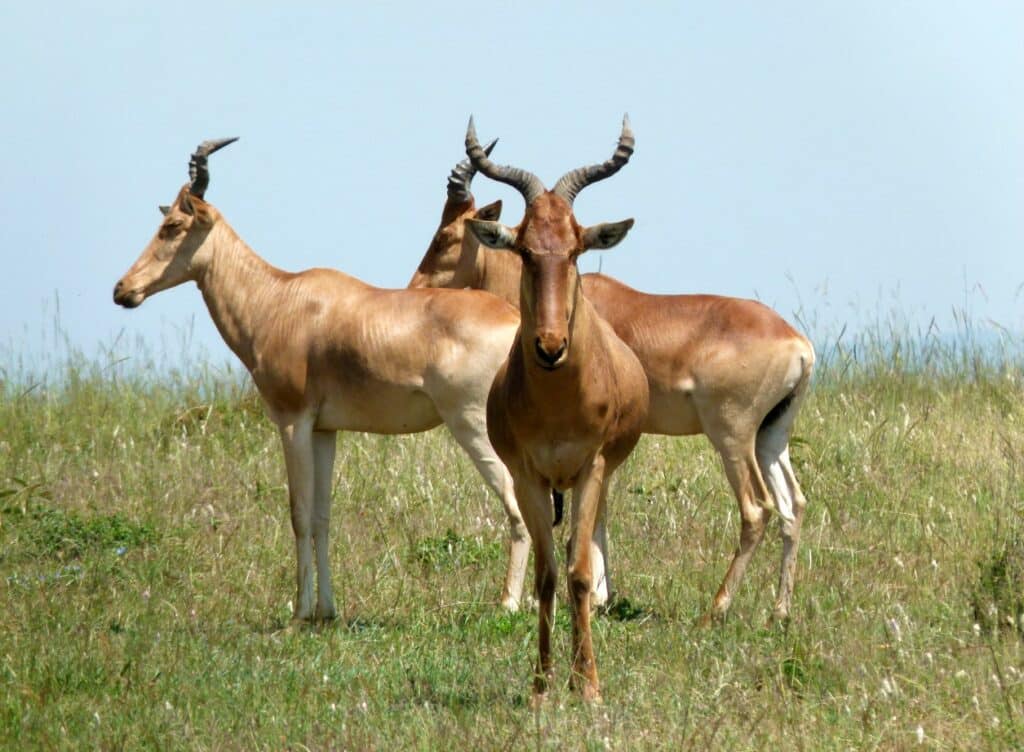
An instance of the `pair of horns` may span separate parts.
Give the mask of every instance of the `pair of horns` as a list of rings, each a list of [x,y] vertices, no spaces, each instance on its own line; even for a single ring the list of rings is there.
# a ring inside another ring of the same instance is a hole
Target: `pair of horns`
[[[189,171],[190,183],[189,192],[202,200],[209,183],[209,174],[207,166],[208,156],[222,148],[238,140],[238,137],[219,139],[203,141],[191,156],[189,164]]]
[[[627,113],[624,117],[618,144],[612,157],[601,164],[578,168],[568,172],[559,179],[552,192],[566,200],[571,206],[579,192],[590,184],[612,176],[628,162],[634,150],[635,141]],[[488,159],[489,148],[485,150],[479,145],[472,116],[469,121],[465,142],[467,154],[473,167],[493,179],[510,185],[520,192],[528,205],[546,190],[539,178],[530,172],[517,168],[495,164]]]
[[[452,170],[448,179],[447,194],[450,200],[461,202],[466,202],[471,199],[470,186],[472,179],[478,170],[471,163],[467,158],[460,161]],[[484,155],[489,155],[499,139],[496,138],[483,147]]]

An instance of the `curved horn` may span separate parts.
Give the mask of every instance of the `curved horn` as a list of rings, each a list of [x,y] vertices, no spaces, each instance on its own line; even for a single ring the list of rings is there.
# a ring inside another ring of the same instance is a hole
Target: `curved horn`
[[[209,173],[207,169],[207,159],[209,155],[239,139],[237,137],[203,141],[190,157],[189,168],[190,183],[189,192],[202,200],[209,183]]]
[[[452,170],[448,179],[447,195],[450,200],[461,202],[468,202],[472,197],[470,190],[470,182],[477,171],[468,158],[460,161]],[[484,147],[484,153],[489,156],[498,140],[497,137]]]
[[[534,199],[545,192],[545,188],[541,180],[531,173],[521,169],[496,164],[490,161],[484,150],[479,144],[475,130],[473,118],[470,117],[465,140],[466,150],[473,167],[494,180],[508,184],[515,188],[522,194],[527,205],[531,204]]]
[[[634,150],[635,139],[629,122],[628,113],[623,118],[622,129],[616,149],[612,157],[600,165],[595,165],[575,169],[562,176],[554,187],[553,192],[559,195],[572,205],[575,198],[582,189],[593,183],[612,176],[627,163]]]

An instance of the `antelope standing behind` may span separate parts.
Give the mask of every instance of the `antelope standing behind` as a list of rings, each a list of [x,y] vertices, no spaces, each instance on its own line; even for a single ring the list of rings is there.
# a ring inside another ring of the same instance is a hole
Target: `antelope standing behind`
[[[537,177],[523,170],[493,164],[478,143],[471,118],[466,138],[467,153],[475,167],[487,176],[517,188],[527,204],[522,223],[514,231],[496,222],[469,220],[466,225],[488,247],[515,252],[523,259],[520,292],[521,323],[518,336],[492,387],[487,406],[488,431],[493,445],[512,473],[521,510],[535,547],[535,579],[539,608],[539,660],[534,683],[534,701],[543,699],[552,675],[550,642],[557,574],[552,531],[551,490],[573,489],[567,563],[567,576],[573,627],[572,683],[587,701],[601,698],[590,628],[590,597],[592,586],[591,544],[597,522],[604,517],[610,477],[637,443],[648,405],[648,383],[638,359],[601,318],[581,292],[576,264],[579,255],[592,248],[609,249],[621,241],[634,222],[630,220],[584,228],[575,219],[572,206],[576,194],[588,185],[615,174],[630,158],[634,141],[626,119],[614,156],[604,164],[569,171],[549,192]]]
[[[326,620],[336,616],[328,559],[331,494],[337,430],[392,434],[426,431],[444,422],[504,504],[512,528],[512,553],[503,596],[507,606],[516,606],[530,543],[513,492],[512,479],[487,439],[486,402],[494,374],[505,359],[520,321],[516,309],[488,293],[470,290],[386,290],[372,287],[339,271],[318,268],[292,274],[273,267],[250,249],[204,195],[209,179],[207,156],[236,139],[203,142],[190,160],[190,182],[182,187],[151,241],[114,288],[114,302],[133,309],[151,295],[190,280],[196,282],[220,334],[251,374],[271,419],[278,427],[284,451],[297,559],[296,620]],[[316,555],[316,601],[314,606],[313,551]]]
[[[811,343],[771,309],[757,301],[713,295],[650,295],[633,289],[608,276],[592,273],[581,276],[584,295],[639,359],[648,377],[651,402],[644,433],[672,435],[706,435],[719,455],[740,508],[741,529],[739,545],[711,607],[700,622],[705,625],[725,615],[749,561],[764,535],[771,508],[780,514],[783,545],[779,582],[772,616],[785,621],[790,611],[798,546],[806,502],[791,465],[788,448],[790,432],[809,384],[815,359]],[[518,306],[522,261],[517,255],[466,244],[424,257],[410,285],[484,289]],[[604,529],[600,524],[595,536],[599,549],[594,561],[595,601],[600,604],[608,600],[611,586]]]

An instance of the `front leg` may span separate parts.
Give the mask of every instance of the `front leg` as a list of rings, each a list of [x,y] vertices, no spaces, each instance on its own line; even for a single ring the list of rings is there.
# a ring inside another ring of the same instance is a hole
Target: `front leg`
[[[582,472],[574,489],[568,561],[567,561],[569,593],[573,624],[573,657],[572,684],[579,688],[585,701],[600,701],[600,689],[593,649],[590,624],[590,600],[593,574],[591,557],[594,532],[600,510],[603,486],[606,482],[604,455],[598,453]]]
[[[293,613],[293,620],[311,620],[314,615],[314,599],[313,543],[312,539],[314,502],[315,470],[313,444],[312,417],[300,416],[294,420],[279,424],[287,472],[292,526],[295,537],[297,564],[297,593]]]
[[[557,575],[552,525],[553,520],[549,486],[534,473],[527,473],[517,468],[512,471],[516,495],[521,513],[534,545],[535,587],[538,604],[538,663],[534,679],[533,700],[535,705],[543,701],[552,678],[551,633],[554,616],[554,604]]]
[[[333,620],[336,616],[329,561],[329,537],[334,463],[336,451],[336,432],[313,431],[314,481],[313,538],[316,556],[317,576],[317,602],[315,616],[316,621]]]

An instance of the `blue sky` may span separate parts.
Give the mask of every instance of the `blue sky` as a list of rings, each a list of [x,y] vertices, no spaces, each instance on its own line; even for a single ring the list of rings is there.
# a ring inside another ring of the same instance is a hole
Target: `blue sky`
[[[217,362],[229,359],[193,285],[162,293],[131,312],[113,306],[110,290],[157,228],[157,204],[169,202],[185,179],[188,155],[202,139],[238,134],[242,140],[212,158],[209,198],[256,251],[283,269],[334,266],[381,287],[405,285],[438,223],[447,172],[461,156],[466,120],[473,113],[481,139],[501,137],[494,159],[533,171],[549,184],[570,168],[606,159],[614,146],[623,112],[629,111],[638,142],[634,159],[618,175],[581,193],[576,215],[585,224],[635,217],[637,224],[623,245],[582,262],[651,292],[711,292],[762,299],[792,321],[797,314],[820,335],[886,318],[893,309],[915,325],[951,331],[954,310],[1022,333],[1024,324],[1024,3],[956,2],[614,4],[333,4],[295,9],[275,3],[99,5],[5,3],[0,9],[0,49],[5,117],[1,119],[0,228],[6,271],[0,278],[0,350],[32,356],[53,329],[59,298],[60,324],[74,345],[91,354],[102,348],[129,356],[140,340],[152,349],[177,348],[186,333]],[[478,202],[505,199],[504,221],[516,223],[523,209],[518,193],[480,177],[473,183]]]

